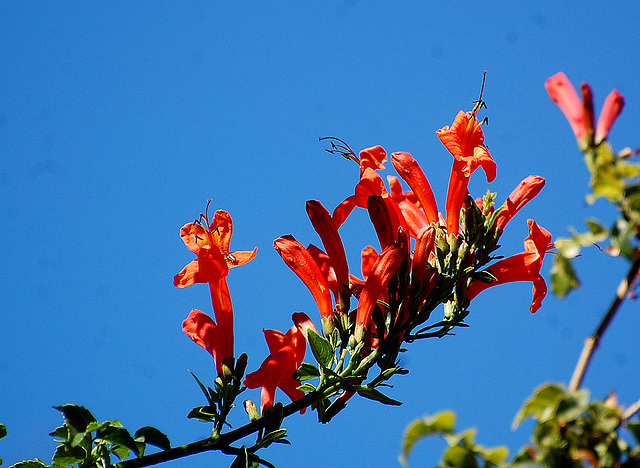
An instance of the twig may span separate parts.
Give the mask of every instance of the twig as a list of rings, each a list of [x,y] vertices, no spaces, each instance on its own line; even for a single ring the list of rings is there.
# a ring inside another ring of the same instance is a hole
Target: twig
[[[628,420],[630,418],[634,415],[639,411],[640,411],[640,400],[638,400],[627,408],[624,412],[622,417],[624,421]]]
[[[569,392],[576,391],[581,385],[588,366],[592,358],[593,354],[597,348],[602,337],[634,283],[640,269],[640,246],[635,250],[635,259],[626,278],[622,280],[617,290],[616,296],[603,319],[593,335],[589,336],[585,341],[584,346],[573,374],[569,386]]]

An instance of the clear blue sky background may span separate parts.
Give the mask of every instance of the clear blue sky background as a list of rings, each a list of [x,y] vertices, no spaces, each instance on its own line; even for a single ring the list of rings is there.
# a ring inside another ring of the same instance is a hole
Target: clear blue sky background
[[[304,243],[319,242],[305,214],[304,201],[317,198],[331,209],[352,192],[359,173],[354,163],[326,154],[318,136],[341,136],[356,150],[379,144],[389,151],[409,151],[422,163],[443,208],[451,157],[434,134],[477,98],[483,69],[488,71],[485,95],[490,125],[485,127],[486,141],[499,169],[491,188],[501,202],[527,174],[546,176],[548,186],[511,224],[503,239],[503,255],[521,252],[529,216],[560,237],[590,214],[609,222],[616,216],[604,203],[584,204],[588,176],[569,126],[543,90],[544,79],[563,69],[574,83],[591,82],[598,110],[613,87],[626,96],[627,106],[610,135],[615,149],[638,145],[640,55],[638,2],[369,2],[350,0],[319,2],[107,2],[7,2],[0,6],[0,417],[10,434],[0,442],[0,455],[7,465],[36,456],[50,462],[55,444],[47,434],[62,422],[53,406],[72,402],[87,406],[100,420],[119,419],[131,431],[148,424],[166,431],[175,446],[208,436],[210,426],[185,418],[204,399],[187,369],[210,381],[215,375],[211,357],[182,334],[181,323],[192,307],[211,312],[207,286],[174,289],[171,278],[193,257],[177,235],[181,226],[197,217],[211,197],[212,208],[229,210],[234,220],[233,250],[259,248],[257,258],[228,277],[236,312],[236,351],[250,354],[249,370],[255,370],[267,354],[261,328],[289,329],[291,313],[302,310],[318,320],[316,303],[271,247],[274,238],[291,232]],[[484,445],[508,444],[512,451],[528,441],[530,424],[513,433],[509,426],[523,399],[544,381],[568,382],[584,338],[594,330],[627,265],[592,248],[576,264],[585,287],[562,302],[549,295],[537,315],[530,315],[531,284],[514,284],[486,291],[473,302],[467,328],[453,337],[412,344],[402,362],[412,372],[395,379],[390,395],[406,403],[399,409],[356,398],[330,425],[319,425],[313,412],[286,421],[293,447],[276,446],[263,454],[281,467],[306,466],[395,466],[402,430],[415,417],[449,408],[458,411],[460,428],[475,426]],[[640,363],[637,302],[626,303],[601,347],[584,383],[600,398],[614,388],[624,404],[640,398]],[[352,270],[359,274],[359,251],[376,239],[362,212],[342,228]],[[167,466],[229,466],[231,458],[205,453]],[[411,458],[414,466],[434,466],[442,444],[422,444]],[[481,196],[488,187],[479,170],[470,189]],[[240,408],[231,423],[241,425],[246,417]],[[258,390],[245,393],[258,402]]]

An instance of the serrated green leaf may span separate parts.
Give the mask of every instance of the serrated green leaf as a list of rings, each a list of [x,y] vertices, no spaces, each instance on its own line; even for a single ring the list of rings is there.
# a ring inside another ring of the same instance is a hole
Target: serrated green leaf
[[[554,412],[558,404],[564,395],[564,389],[557,385],[551,384],[546,384],[539,388],[534,393],[525,403],[516,416],[512,424],[513,429],[517,428],[520,423],[529,416],[533,416],[536,419],[540,420],[546,418]]]
[[[71,447],[59,446],[56,450],[53,457],[53,462],[52,464],[56,466],[59,465],[63,466],[72,465],[85,461],[88,455],[84,448],[79,446]]]
[[[54,408],[62,413],[67,424],[77,432],[84,432],[90,423],[96,422],[95,417],[85,408],[81,406],[70,404],[60,406],[54,406]]]
[[[162,432],[156,428],[150,426],[146,426],[137,430],[134,435],[134,440],[139,440],[147,444],[150,444],[160,448],[163,450],[169,450],[171,447],[169,438]]]
[[[64,426],[60,426],[50,433],[49,435],[63,440],[67,440],[69,434],[68,433],[68,427],[63,425]]]
[[[562,255],[554,255],[553,265],[551,269],[552,291],[558,298],[564,298],[570,291],[579,287],[580,283],[576,276],[574,269],[570,260]]]
[[[320,373],[316,366],[309,363],[303,362],[298,370],[294,373],[293,378],[299,381],[303,381],[315,378],[320,377]]]
[[[322,367],[329,367],[335,357],[333,348],[328,340],[322,337],[311,329],[308,329],[308,339],[310,346],[315,358]]]
[[[127,448],[132,451],[137,455],[139,454],[138,450],[138,446],[135,440],[131,436],[128,430],[124,428],[109,426],[97,434],[96,440],[101,439],[116,445],[119,445]]]
[[[46,468],[50,467],[41,461],[42,460],[37,459],[36,460],[22,461],[15,464],[10,467],[11,468]]]

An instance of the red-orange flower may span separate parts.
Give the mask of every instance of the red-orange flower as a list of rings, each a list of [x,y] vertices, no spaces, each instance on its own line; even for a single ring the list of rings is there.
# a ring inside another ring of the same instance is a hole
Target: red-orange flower
[[[355,336],[360,342],[364,336],[364,331],[370,321],[371,315],[378,299],[387,286],[390,280],[400,266],[404,258],[405,248],[403,244],[396,243],[383,250],[376,260],[360,294],[356,318],[356,327]]]
[[[350,298],[348,265],[343,244],[337,229],[334,224],[331,215],[319,201],[312,200],[307,202],[306,207],[308,215],[316,231],[320,237],[331,263],[337,284],[338,294],[338,302],[342,311],[349,312]]]
[[[196,283],[204,283],[217,282],[219,278],[227,276],[229,268],[240,266],[256,257],[257,247],[252,251],[242,251],[230,252],[230,241],[232,233],[232,219],[228,212],[221,210],[217,210],[210,224],[206,214],[201,216],[201,221],[187,224],[181,228],[180,235],[186,245],[198,258],[189,263],[181,272],[174,277],[174,285],[178,287],[186,287]]]
[[[489,283],[477,280],[472,282],[469,286],[466,293],[466,299],[471,300],[484,290],[495,285],[512,282],[523,281],[531,281],[533,285],[533,298],[530,310],[533,314],[539,309],[547,291],[547,286],[540,272],[544,256],[553,247],[551,234],[545,229],[539,226],[532,220],[528,220],[530,234],[524,241],[525,251],[499,261],[485,270],[491,273],[497,280]]]
[[[587,82],[580,85],[584,100],[581,100],[572,84],[563,72],[559,72],[546,80],[545,87],[551,99],[556,103],[567,119],[582,150],[587,146],[587,138],[592,138],[594,134],[593,124],[594,116],[591,90]],[[615,120],[622,110],[624,103],[624,97],[615,89],[607,96],[596,127],[594,144],[598,145],[606,138]]]
[[[183,330],[194,342],[202,347],[206,350],[213,356],[218,374],[222,376],[222,366],[223,360],[229,362],[233,357],[233,334],[231,334],[231,342],[229,342],[229,337],[225,330],[221,330],[211,317],[199,310],[193,309],[187,318],[183,322]]]
[[[444,145],[455,158],[450,178],[446,204],[447,222],[447,233],[452,234],[457,234],[459,230],[459,223],[460,211],[468,191],[467,189],[470,176],[477,168],[482,167],[487,177],[487,182],[492,182],[496,175],[496,165],[484,144],[484,134],[474,112],[466,112],[460,111],[456,117],[451,127],[446,126],[436,132],[438,136]]]
[[[281,256],[289,268],[300,278],[310,291],[318,306],[322,320],[324,326],[329,326],[332,322],[333,307],[331,301],[330,290],[327,279],[314,259],[307,249],[290,235],[279,237],[274,242],[274,247]]]
[[[429,223],[438,222],[438,211],[434,195],[430,185],[424,173],[418,163],[409,153],[403,152],[392,153],[392,163],[400,175],[407,183],[417,198],[426,216]]]
[[[261,408],[273,406],[275,399],[275,392],[278,387],[294,402],[305,395],[303,391],[296,389],[301,383],[294,379],[293,375],[303,362],[306,350],[306,338],[309,328],[317,333],[315,326],[305,313],[297,313],[292,316],[295,324],[286,334],[275,330],[263,330],[270,354],[264,361],[258,370],[247,375],[243,384],[250,389],[262,387],[261,396]],[[301,413],[306,410],[302,408]]]
[[[174,277],[174,285],[181,288],[197,283],[208,283],[217,324],[203,312],[194,310],[183,324],[183,329],[192,339],[210,352],[214,358],[218,373],[222,374],[222,361],[234,358],[234,325],[233,308],[226,278],[230,267],[238,266],[248,262],[256,256],[257,247],[253,251],[229,252],[230,240],[232,232],[232,220],[228,212],[220,210],[215,213],[214,218],[210,224],[207,213],[201,216],[201,221],[185,225],[181,230],[181,237],[189,249],[197,255],[197,259],[192,261],[178,274]]]
[[[545,179],[539,176],[530,175],[521,182],[513,191],[509,196],[503,205],[501,211],[497,214],[494,226],[498,230],[502,231],[506,225],[524,205],[537,196],[545,184]]]

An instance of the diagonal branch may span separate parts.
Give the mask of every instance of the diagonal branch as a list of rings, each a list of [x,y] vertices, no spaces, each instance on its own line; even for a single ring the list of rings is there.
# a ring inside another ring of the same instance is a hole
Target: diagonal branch
[[[583,348],[570,382],[569,387],[570,392],[577,390],[582,383],[586,371],[594,353],[598,346],[601,339],[627,295],[629,291],[633,286],[640,270],[640,245],[635,251],[635,259],[626,277],[621,282],[617,290],[616,296],[603,319],[593,335],[589,336],[585,341]]]

